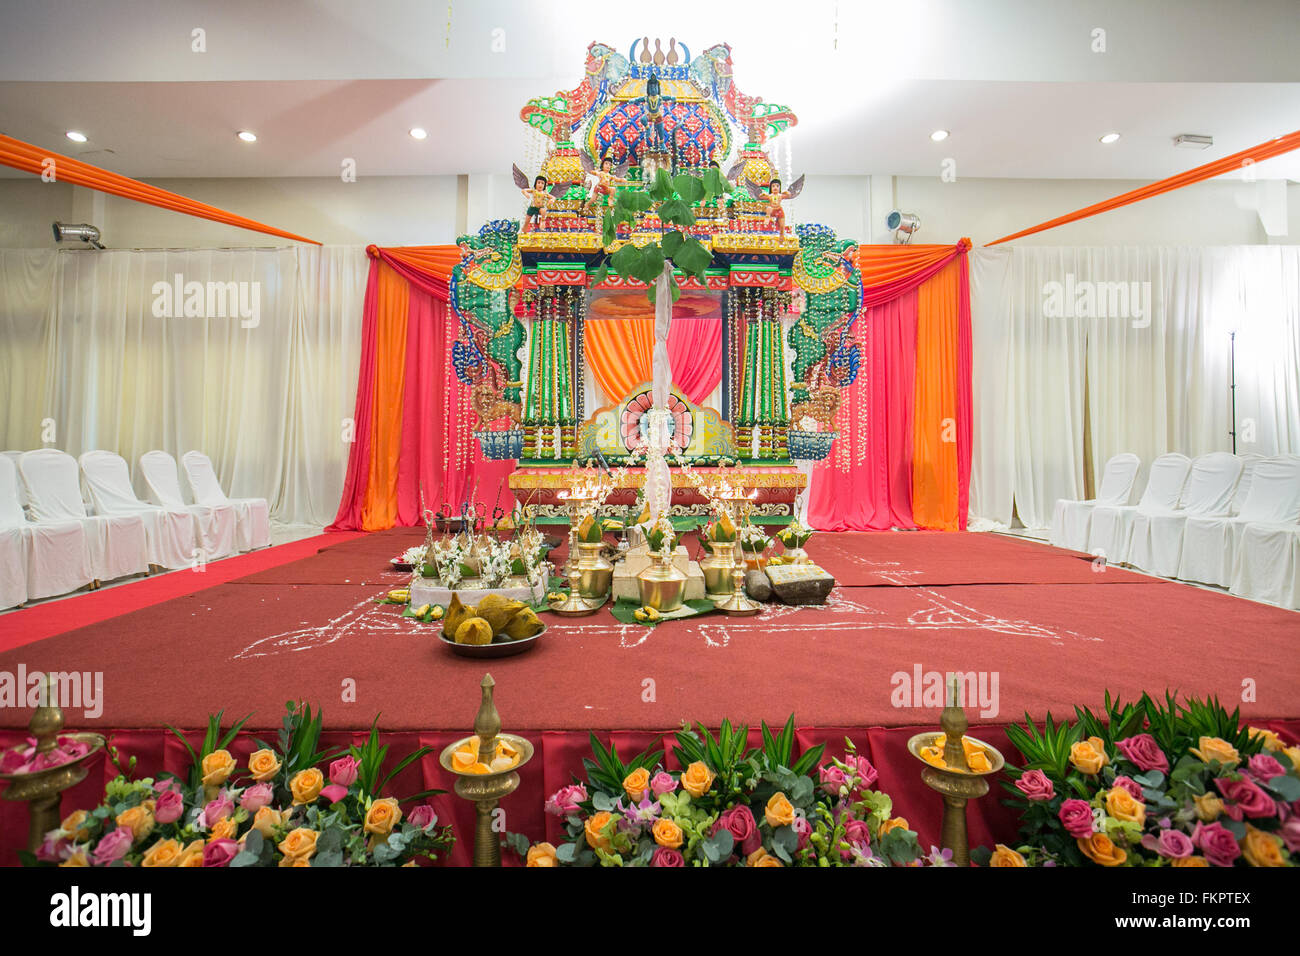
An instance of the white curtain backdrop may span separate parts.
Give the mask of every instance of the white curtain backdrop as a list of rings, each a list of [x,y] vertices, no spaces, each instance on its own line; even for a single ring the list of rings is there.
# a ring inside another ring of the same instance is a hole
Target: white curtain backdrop
[[[340,497],[348,450],[342,425],[354,406],[367,261],[363,247],[302,247],[278,249],[47,251],[0,250],[0,364],[9,405],[0,416],[0,446],[9,450],[54,446],[75,455],[94,449],[112,450],[128,460],[138,492],[144,491],[137,471],[140,454],[158,448],[179,457],[193,448],[208,454],[228,495],[266,498],[277,523],[322,526],[332,520]],[[257,299],[256,317],[217,313],[205,300],[203,316],[184,317],[184,295],[172,314],[156,315],[161,282],[173,285],[178,274],[183,283],[236,283]]]
[[[971,260],[975,421],[970,524],[975,529],[1010,525],[1013,509],[1027,528],[1048,527],[1056,498],[1085,498],[1085,460],[1095,489],[1108,457],[1130,451],[1143,459],[1136,488],[1143,488],[1151,461],[1171,450],[1191,457],[1230,448],[1229,331],[1236,330],[1238,452],[1268,455],[1300,452],[1300,246],[1245,246],[1200,248],[1120,247],[1078,248],[1018,247],[977,250]]]

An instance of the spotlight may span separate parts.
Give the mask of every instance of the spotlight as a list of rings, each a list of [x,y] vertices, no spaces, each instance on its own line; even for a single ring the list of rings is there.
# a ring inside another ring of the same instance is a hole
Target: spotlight
[[[65,135],[70,140],[77,143],[84,143],[87,141],[87,137],[84,133],[74,130],[68,130]]]
[[[1120,139],[1120,134],[1116,132],[1110,132],[1103,135],[1098,140],[1103,144],[1112,144]]]
[[[68,224],[55,221],[52,225],[53,234],[56,242],[78,239],[98,249],[105,249],[100,242],[101,234],[98,228],[90,224]]]
[[[427,138],[428,134],[426,130],[420,127],[416,127],[409,130],[410,137],[421,141]]]
[[[900,244],[909,244],[915,232],[919,229],[921,224],[918,216],[894,209],[887,217],[886,224],[889,229],[895,231],[895,243]]]
[[[935,142],[940,142],[947,139],[950,134],[948,130],[942,129],[938,129],[931,133],[930,136],[931,140]]]
[[[257,141],[257,135],[251,131],[246,130],[242,130],[237,133],[239,139],[247,143],[252,143]]]

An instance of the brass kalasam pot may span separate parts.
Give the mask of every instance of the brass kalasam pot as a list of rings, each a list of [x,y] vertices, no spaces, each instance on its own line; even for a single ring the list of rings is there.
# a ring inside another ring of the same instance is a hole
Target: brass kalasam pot
[[[578,542],[578,558],[574,583],[580,596],[589,599],[603,599],[608,593],[612,584],[613,564],[602,555],[603,542],[588,543]]]
[[[711,596],[722,596],[731,594],[733,590],[732,573],[734,569],[734,542],[707,542],[711,555],[698,563],[704,577],[706,593]]]
[[[654,562],[638,574],[637,579],[639,594],[642,605],[654,608],[662,613],[676,610],[682,607],[685,593],[686,575],[675,567],[670,557],[656,553]]]

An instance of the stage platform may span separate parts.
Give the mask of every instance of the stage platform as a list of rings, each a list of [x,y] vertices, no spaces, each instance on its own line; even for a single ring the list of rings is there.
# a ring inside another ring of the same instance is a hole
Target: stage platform
[[[880,768],[881,784],[927,842],[938,842],[939,806],[904,747],[914,728],[936,726],[938,709],[921,707],[899,688],[918,673],[959,671],[996,675],[996,700],[968,708],[973,733],[1005,747],[1002,727],[1025,714],[1069,716],[1075,703],[1099,706],[1106,689],[1129,700],[1144,690],[1218,696],[1256,724],[1294,735],[1300,730],[1300,615],[1124,570],[1100,569],[1085,556],[998,535],[916,532],[815,535],[807,550],[841,582],[826,608],[769,608],[756,618],[705,617],[650,627],[620,624],[606,613],[575,621],[543,616],[551,627],[534,652],[484,664],[453,656],[437,642],[436,628],[415,624],[374,599],[406,579],[388,568],[388,559],[423,538],[422,529],[397,529],[328,545],[310,556],[278,565],[267,551],[252,574],[150,603],[113,599],[136,609],[79,627],[103,596],[92,594],[0,618],[0,669],[103,671],[104,711],[93,721],[69,711],[68,728],[112,732],[123,752],[139,756],[141,773],[184,769],[185,752],[159,725],[201,730],[209,713],[224,709],[228,719],[253,712],[249,730],[274,729],[289,698],[321,704],[332,741],[359,739],[377,713],[395,755],[422,743],[439,747],[470,730],[483,671],[492,672],[505,728],[536,740],[538,753],[506,807],[512,826],[535,838],[558,835],[540,809],[545,796],[580,769],[588,731],[612,732],[623,753],[635,752],[685,720],[780,723],[793,712],[803,745],[826,741],[836,750],[847,732]],[[970,813],[975,840],[1014,838],[1014,820],[992,794]],[[0,862],[9,862],[25,831],[23,809],[0,802]],[[431,757],[404,773],[398,793],[450,784]],[[0,745],[18,743],[31,711],[0,709]],[[110,768],[101,763],[64,806],[90,805]],[[462,801],[438,797],[439,810],[468,827],[472,819]],[[43,639],[23,642],[23,615],[39,612]],[[64,632],[49,618],[65,609]],[[355,702],[343,702],[345,687],[355,685]],[[148,580],[112,592],[159,586]],[[255,749],[251,739],[240,739],[241,754]],[[1241,703],[1246,681],[1254,698]]]

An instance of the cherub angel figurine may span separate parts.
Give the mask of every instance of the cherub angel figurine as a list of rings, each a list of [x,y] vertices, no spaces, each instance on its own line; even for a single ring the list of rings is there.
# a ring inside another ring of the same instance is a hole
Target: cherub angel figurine
[[[549,208],[551,200],[561,198],[568,187],[567,183],[552,186],[544,175],[537,174],[530,189],[527,178],[517,165],[512,165],[514,183],[529,202],[526,212],[523,231],[527,232],[539,228],[542,211]]]
[[[595,177],[596,182],[587,203],[587,213],[593,213],[604,197],[614,197],[614,186],[624,186],[632,184],[624,176],[627,170],[628,162],[615,166],[612,158],[608,155],[603,157],[599,169],[592,168],[590,159],[584,151],[581,156],[583,167],[591,175]]]
[[[765,214],[775,220],[779,236],[783,239],[786,235],[785,218],[782,201],[795,199],[803,189],[806,175],[801,175],[791,186],[789,190],[782,191],[782,181],[774,177],[764,191],[750,181],[745,182],[751,197],[758,201],[767,202]]]

